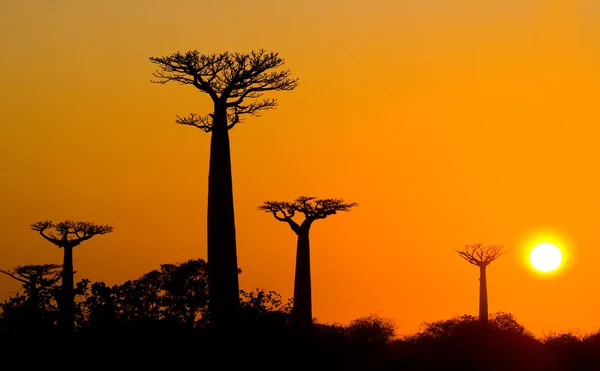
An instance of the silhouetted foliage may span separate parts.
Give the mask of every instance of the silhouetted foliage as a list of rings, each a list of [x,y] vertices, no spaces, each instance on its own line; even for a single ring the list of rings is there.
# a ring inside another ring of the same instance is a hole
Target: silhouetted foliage
[[[288,224],[298,237],[297,244],[296,264],[294,286],[294,297],[292,313],[292,319],[294,323],[301,332],[308,332],[312,324],[312,303],[310,261],[310,249],[309,234],[311,225],[315,220],[324,219],[339,212],[346,212],[357,206],[357,203],[347,203],[340,199],[319,199],[312,197],[300,196],[293,202],[267,201],[257,209],[272,214],[277,220]],[[293,219],[297,212],[304,215],[304,219],[300,224]]]
[[[73,264],[72,249],[85,241],[90,239],[94,236],[112,232],[113,227],[108,225],[98,225],[88,222],[76,222],[69,220],[56,223],[49,221],[42,221],[32,224],[31,228],[39,233],[42,237],[56,246],[63,249],[64,254],[61,277],[62,281],[61,296],[59,302],[60,313],[59,322],[63,334],[72,334],[75,329],[74,324],[76,313],[74,302],[75,297],[73,275],[74,275]]]
[[[253,291],[247,292],[244,290],[240,290],[240,295],[242,308],[253,311],[260,315],[276,311],[284,313],[290,313],[293,305],[293,300],[289,298],[287,302],[283,302],[281,295],[274,291],[267,291],[256,289]]]
[[[160,321],[173,324],[175,328],[189,330],[201,326],[208,320],[208,311],[207,263],[201,259],[197,259],[178,264],[162,264],[160,269],[151,271],[132,281],[127,281],[121,285],[110,287],[99,281],[93,284],[87,294],[86,309],[87,331],[101,331],[106,328],[103,323],[116,321],[121,324],[120,328],[133,327],[143,324],[155,324]]]
[[[478,244],[466,245],[461,250],[457,250],[457,252],[460,256],[471,264],[478,266],[480,269],[480,284],[479,307],[479,320],[482,325],[486,326],[488,322],[488,305],[487,282],[487,274],[486,272],[487,266],[501,256],[503,247],[502,245],[491,245],[485,246],[479,243]]]
[[[54,264],[47,264],[43,265],[34,265],[18,266],[8,271],[0,270],[1,273],[5,274],[21,283],[27,298],[28,305],[35,310],[45,310],[46,298],[49,294],[49,289],[60,280],[62,266]]]
[[[346,325],[315,322],[313,335],[300,347],[288,323],[290,301],[284,301],[277,292],[257,289],[253,291],[240,291],[241,305],[240,330],[242,343],[236,360],[243,369],[258,370],[480,370],[596,370],[600,360],[600,332],[584,335],[570,333],[552,334],[538,340],[522,326],[511,314],[499,312],[490,315],[488,327],[481,326],[477,317],[467,315],[423,324],[418,333],[407,337],[395,338],[395,324],[374,314],[359,318]],[[184,263],[166,264],[133,280],[111,287],[102,282],[91,283],[86,278],[78,282],[75,291],[77,334],[84,335],[118,336],[123,335],[144,336],[155,341],[164,341],[176,335],[192,335],[201,346],[199,354],[208,365],[220,360],[207,334],[206,320],[210,317],[206,300],[206,263],[202,260],[191,260]],[[26,335],[42,339],[55,334],[56,311],[55,298],[61,288],[55,280],[51,287],[44,286],[40,307],[47,322],[34,322],[26,316],[30,293],[25,290],[0,305],[0,339]],[[104,358],[115,360],[129,356],[132,360],[137,353],[125,354],[103,354]],[[189,318],[193,307],[199,307],[194,323]],[[186,288],[197,287],[200,294],[191,296]],[[169,346],[160,351],[165,355],[174,355]],[[183,282],[183,287],[172,288],[175,282]]]
[[[505,313],[497,313],[490,316],[488,326],[482,326],[477,317],[467,315],[430,323],[425,323],[417,334],[398,341],[394,346],[396,354],[403,355],[395,360],[395,364],[407,370],[518,370],[553,370],[553,363],[548,357],[548,352],[539,341],[514,319],[512,315]]]
[[[46,264],[44,265],[34,265],[18,266],[8,271],[0,270],[3,273],[16,280],[22,284],[23,291],[22,295],[18,294],[1,305],[4,320],[11,325],[11,331],[15,331],[32,336],[45,332],[51,332],[58,313],[52,303],[56,291],[55,284],[60,280],[61,270],[61,266],[53,264]]]
[[[235,53],[201,54],[197,51],[189,51],[183,54],[178,52],[166,57],[151,57],[150,61],[158,66],[153,82],[162,84],[173,82],[192,86],[200,91],[209,95],[214,105],[214,112],[204,115],[191,114],[187,117],[177,117],[176,123],[196,127],[211,133],[208,194],[207,236],[208,238],[209,286],[210,303],[213,322],[219,333],[225,333],[225,327],[236,327],[239,311],[239,286],[237,274],[237,258],[229,135],[228,131],[240,122],[242,115],[258,115],[260,111],[274,108],[277,104],[276,98],[263,99],[263,93],[270,91],[289,91],[296,88],[297,82],[288,70],[278,70],[285,62],[277,53],[260,50],[247,54]]]
[[[595,334],[585,335],[564,332],[562,333],[553,333],[545,335],[541,340],[552,355],[553,359],[560,369],[589,370],[596,370],[600,364],[600,333]]]
[[[108,286],[103,282],[90,283],[88,279],[83,279],[75,285],[75,325],[78,333],[90,335],[99,334],[151,334],[155,332],[177,334],[191,334],[195,331],[203,328],[211,321],[208,306],[207,263],[201,259],[194,259],[183,263],[171,264],[162,264],[158,270],[153,270],[134,280],[127,281],[120,285]],[[240,291],[245,322],[264,325],[270,323],[284,333],[291,304],[290,299],[285,303],[277,292],[257,289],[250,292]],[[49,327],[54,326],[57,312],[56,299],[60,297],[61,288],[55,278],[39,289],[41,313],[49,319]],[[32,300],[28,290],[24,294],[11,298],[2,304],[3,311],[2,320],[10,320],[14,325],[16,318],[13,314],[17,314],[24,318],[20,323],[31,323],[31,317],[25,318],[27,303]],[[48,275],[51,269],[43,271]]]
[[[391,341],[395,335],[395,325],[391,320],[382,318],[377,315],[370,315],[370,316],[359,318],[352,321],[348,327],[348,334],[351,341],[362,346],[371,345],[384,345]]]

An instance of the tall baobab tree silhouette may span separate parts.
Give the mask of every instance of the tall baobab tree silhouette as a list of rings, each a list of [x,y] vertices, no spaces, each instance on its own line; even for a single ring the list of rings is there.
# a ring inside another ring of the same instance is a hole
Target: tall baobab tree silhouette
[[[502,245],[492,245],[484,246],[480,243],[476,244],[466,245],[460,250],[456,250],[459,255],[468,262],[479,267],[480,271],[479,321],[481,325],[487,326],[488,322],[488,304],[487,285],[486,270],[487,266],[504,254]]]
[[[298,330],[305,332],[312,327],[312,309],[311,286],[309,233],[312,223],[317,220],[326,218],[341,211],[348,211],[359,205],[355,203],[346,203],[341,199],[319,199],[312,197],[300,196],[293,202],[266,201],[258,209],[272,214],[279,221],[288,223],[298,237],[297,242],[296,261],[292,315],[292,321]],[[305,219],[300,224],[292,219],[298,213],[302,213]]]
[[[224,325],[232,328],[236,325],[240,307],[235,227],[229,135],[228,131],[240,122],[243,115],[258,116],[259,112],[277,107],[277,100],[272,98],[267,99],[261,98],[265,91],[287,91],[295,89],[297,85],[297,79],[291,78],[290,70],[276,70],[284,64],[284,60],[277,53],[260,50],[247,54],[227,53],[205,55],[195,51],[189,51],[184,54],[179,52],[165,57],[151,57],[150,61],[158,66],[152,82],[163,84],[174,82],[186,85],[191,85],[201,92],[208,94],[213,103],[213,112],[205,116],[192,113],[187,117],[177,117],[176,123],[196,127],[211,134],[208,187],[207,238],[208,260],[209,308],[212,323],[216,329],[222,329]]]
[[[74,302],[73,257],[72,252],[73,248],[96,235],[106,234],[112,232],[113,227],[108,225],[98,225],[88,222],[66,220],[62,222],[56,223],[49,221],[42,221],[32,224],[31,228],[39,233],[42,237],[56,246],[63,249],[62,282],[61,293],[58,301],[60,316],[59,325],[64,334],[72,334],[74,331],[74,325],[75,313]]]

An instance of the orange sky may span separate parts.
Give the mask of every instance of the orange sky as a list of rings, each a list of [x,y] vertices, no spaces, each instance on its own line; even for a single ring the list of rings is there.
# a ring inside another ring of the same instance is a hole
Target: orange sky
[[[117,284],[168,263],[206,256],[206,212],[209,134],[174,124],[175,114],[208,113],[211,100],[188,86],[150,84],[154,67],[147,58],[193,49],[206,53],[264,48],[279,52],[301,84],[296,91],[277,94],[281,107],[238,125],[231,133],[233,171],[241,289],[264,288],[292,296],[295,236],[289,227],[255,208],[265,200],[292,200],[297,196],[340,197],[361,204],[356,210],[316,222],[311,231],[314,316],[320,321],[345,323],[373,312],[395,320],[401,333],[413,333],[422,322],[478,312],[478,271],[452,251],[467,243],[502,244],[514,250],[491,265],[488,271],[490,312],[509,311],[533,333],[568,330],[592,331],[600,328],[600,253],[597,218],[600,205],[598,166],[600,59],[600,8],[595,1],[469,0],[364,0],[283,2],[279,1],[38,1],[4,0],[0,6],[0,67],[4,74],[0,88],[0,194],[1,270],[25,264],[61,263],[62,253],[28,228],[37,220],[87,220],[116,226],[112,234],[97,237],[74,249],[76,277]],[[542,280],[523,263],[524,252],[540,232],[561,241],[568,252],[568,266],[558,274]],[[7,277],[0,277],[0,299],[19,287]]]

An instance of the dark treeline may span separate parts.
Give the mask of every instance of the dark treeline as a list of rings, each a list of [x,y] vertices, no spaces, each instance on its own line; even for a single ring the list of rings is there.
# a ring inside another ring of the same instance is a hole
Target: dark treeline
[[[284,370],[301,368],[337,370],[597,370],[600,363],[600,332],[583,336],[565,333],[538,338],[531,334],[509,313],[492,313],[484,328],[475,316],[466,315],[430,323],[424,323],[416,334],[399,337],[393,322],[375,315],[359,318],[346,325],[321,323],[315,321],[313,334],[300,345],[293,335],[291,320],[292,301],[273,291],[257,289],[253,291],[240,290],[241,316],[240,325],[241,345],[235,356],[244,370]],[[113,286],[82,279],[75,284],[75,336],[81,337],[101,335],[105,338],[126,336],[143,337],[162,344],[179,335],[193,336],[197,354],[202,354],[207,370],[219,353],[212,352],[207,272],[207,262],[198,259],[176,264],[164,264],[134,280]],[[58,301],[61,297],[61,286],[58,278],[62,267],[58,265],[29,265],[2,272],[22,282],[21,290],[0,305],[0,334],[3,339],[49,339],[60,334]],[[164,354],[170,354],[168,348],[163,348]]]

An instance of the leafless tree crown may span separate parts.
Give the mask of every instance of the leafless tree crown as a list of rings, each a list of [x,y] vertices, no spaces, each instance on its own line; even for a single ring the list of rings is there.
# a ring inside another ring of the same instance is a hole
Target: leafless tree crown
[[[272,98],[261,98],[266,91],[287,91],[295,89],[298,84],[298,79],[292,78],[290,70],[275,70],[284,64],[284,60],[276,52],[269,52],[262,49],[247,54],[226,52],[218,54],[204,55],[195,50],[184,53],[178,52],[172,55],[164,57],[151,57],[150,61],[159,66],[153,75],[156,79],[151,82],[162,84],[173,81],[182,84],[191,85],[210,96],[214,103],[227,107],[228,130],[240,121],[240,116],[247,114],[257,116],[259,111],[271,109],[277,106],[277,100]],[[207,132],[213,131],[213,114],[204,116],[191,113],[188,117],[177,117],[178,124],[195,126]]]
[[[456,252],[464,259],[470,263],[477,266],[486,266],[504,254],[503,249],[503,245],[489,245],[485,246],[480,243],[475,244],[466,245],[461,249]]]
[[[294,202],[267,201],[262,205],[257,208],[263,211],[272,213],[275,218],[280,221],[287,221],[292,219],[297,212],[303,214],[307,220],[325,219],[327,216],[335,214],[341,211],[349,211],[354,207],[359,205],[356,203],[347,203],[343,200],[330,198],[326,199],[318,199],[314,197],[299,196]]]
[[[113,231],[113,227],[109,225],[99,225],[89,222],[78,222],[67,220],[62,222],[56,223],[49,221],[43,221],[37,222],[31,225],[31,228],[35,231],[39,232],[42,237],[59,247],[69,246],[74,247],[96,235],[105,234],[109,233]]]

